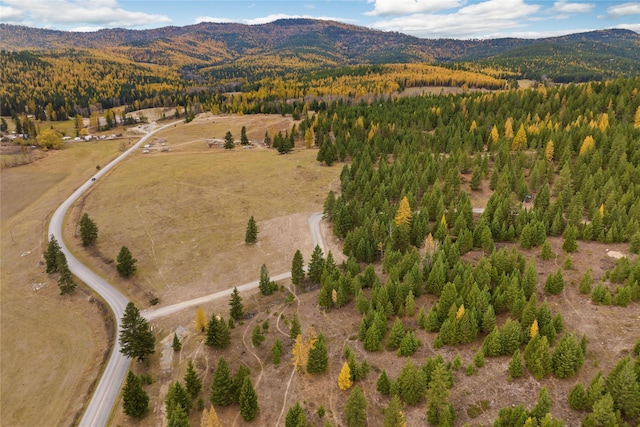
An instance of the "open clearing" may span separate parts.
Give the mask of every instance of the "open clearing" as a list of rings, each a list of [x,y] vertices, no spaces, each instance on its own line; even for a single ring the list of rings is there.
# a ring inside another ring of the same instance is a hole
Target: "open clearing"
[[[209,115],[157,135],[156,141],[164,141],[171,151],[136,155],[116,167],[103,182],[99,182],[84,199],[80,199],[73,212],[67,219],[67,241],[75,245],[78,256],[111,282],[121,284],[121,289],[141,308],[148,306],[150,298],[158,297],[162,305],[208,294],[257,279],[263,262],[272,274],[289,271],[294,252],[299,248],[307,259],[313,249],[307,222],[309,214],[321,210],[327,192],[338,184],[339,166],[330,168],[316,162],[317,150],[297,149],[289,155],[278,155],[275,150],[257,147],[245,150],[238,145],[234,150],[207,147],[204,135],[223,136],[227,129],[240,129],[244,116],[224,116],[214,117]],[[74,236],[77,222],[84,211],[95,221],[99,229],[99,237],[95,249],[86,252]],[[269,127],[283,128],[294,123],[279,116],[247,116],[247,135],[263,135]],[[118,279],[114,261],[122,245],[128,247],[137,261],[138,272],[129,280]],[[259,227],[258,243],[248,246],[243,242],[247,223],[252,214]]]
[[[70,425],[86,403],[88,391],[99,374],[104,353],[109,347],[107,330],[101,309],[82,288],[71,297],[61,297],[55,279],[45,273],[41,255],[46,245],[46,228],[49,215],[72,191],[95,172],[96,165],[103,165],[118,155],[118,144],[115,140],[72,144],[60,151],[48,151],[44,157],[32,164],[3,170],[1,174],[0,196],[2,205],[1,220],[1,349],[1,425],[24,426],[42,425],[44,419],[50,425]]]

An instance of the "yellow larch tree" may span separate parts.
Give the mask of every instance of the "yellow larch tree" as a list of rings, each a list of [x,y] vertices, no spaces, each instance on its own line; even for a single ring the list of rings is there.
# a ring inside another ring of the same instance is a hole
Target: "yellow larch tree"
[[[310,128],[309,126],[305,132],[304,137],[304,139],[306,148],[311,148],[315,141],[315,135],[314,130],[312,126],[310,126]]]
[[[198,307],[196,314],[195,321],[195,326],[196,330],[200,332],[204,332],[206,330],[207,324],[207,320],[204,311],[202,307]]]
[[[448,225],[445,214],[443,214],[440,221],[441,225],[446,229],[448,228]]]
[[[205,407],[202,413],[200,427],[222,427],[221,422],[220,422],[214,407],[213,404],[208,411]]]
[[[588,153],[592,151],[595,147],[595,141],[593,137],[594,136],[588,135],[584,140],[581,146],[579,151],[579,155],[583,155]]]
[[[513,139],[512,144],[512,151],[518,151],[523,150],[527,148],[527,137],[526,132],[524,126],[524,124],[521,124],[519,129],[516,135]]]
[[[379,125],[377,124],[371,124],[367,137],[368,141],[371,141],[375,135],[379,127]]]
[[[545,151],[545,157],[548,161],[552,161],[554,156],[554,144],[553,140],[549,140],[546,146]]]
[[[601,217],[604,217],[604,204],[601,204],[599,208],[599,212]]]
[[[637,110],[636,110],[634,122],[634,126],[636,129],[640,129],[640,106],[638,106]]]
[[[465,310],[464,304],[462,304],[457,311],[456,316],[456,320],[459,320],[464,316]]]
[[[601,132],[605,132],[609,125],[608,113],[604,112],[606,113],[603,113],[600,119],[598,126]]]
[[[499,139],[499,133],[496,125],[494,125],[491,131],[491,138],[492,142],[494,145],[497,144],[497,143]]]
[[[469,131],[471,132],[477,129],[477,124],[475,120],[473,120],[470,126],[470,127]]]
[[[312,325],[307,331],[307,340],[303,338],[302,334],[298,334],[292,349],[293,360],[293,364],[299,372],[306,372],[306,368],[309,356],[309,351],[314,348],[317,341],[317,335]]]
[[[350,369],[349,364],[345,361],[343,365],[339,374],[338,381],[338,387],[342,390],[348,390],[352,386],[351,373]]]
[[[412,219],[412,215],[411,208],[407,196],[404,196],[400,202],[398,208],[395,218],[395,224],[397,225],[406,224],[410,224]]]
[[[508,117],[506,121],[505,122],[505,128],[504,135],[506,140],[511,140],[514,136],[513,126],[511,117]]]
[[[298,334],[292,349],[292,360],[294,367],[299,371],[304,373],[308,359],[308,352],[305,357],[305,347],[303,339],[301,334]]]
[[[425,246],[426,254],[433,256],[437,248],[437,242],[435,242],[431,233],[429,233],[425,240]]]
[[[532,324],[530,328],[530,337],[533,338],[537,335],[538,335],[539,328],[537,319],[535,319]]]

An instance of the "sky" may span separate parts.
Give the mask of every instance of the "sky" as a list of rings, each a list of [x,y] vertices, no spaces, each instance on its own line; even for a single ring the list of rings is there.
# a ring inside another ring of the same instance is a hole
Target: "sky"
[[[399,32],[422,38],[482,39],[504,37],[539,38],[601,29],[622,28],[640,32],[640,1],[520,0],[294,0],[283,1],[251,0],[227,1],[205,0],[0,0],[0,22],[35,27],[71,31],[93,31],[105,28],[145,29],[169,26],[182,26],[205,22],[232,22],[252,25],[265,23],[284,18],[308,18],[333,20],[383,31]]]

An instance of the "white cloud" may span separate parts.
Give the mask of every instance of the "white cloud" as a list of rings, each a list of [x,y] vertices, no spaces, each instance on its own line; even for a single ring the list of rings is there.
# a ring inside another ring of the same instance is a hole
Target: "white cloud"
[[[620,24],[615,27],[617,28],[621,28],[633,31],[639,33],[640,33],[640,23],[635,23],[633,24]]]
[[[45,25],[69,25],[78,24],[77,28],[84,29],[91,28],[92,32],[94,29],[120,27],[124,28],[164,24],[168,24],[172,22],[168,16],[130,11],[121,8],[116,0],[90,0],[86,1],[70,0],[3,0],[10,8],[19,13],[23,21],[32,21],[41,23]]]
[[[0,17],[3,22],[11,22],[18,21],[22,20],[24,14],[23,11],[17,9],[9,6],[0,6]]]
[[[195,19],[194,23],[196,24],[204,22],[219,23],[227,23],[236,22],[228,18],[221,18],[205,16],[200,16]]]
[[[624,3],[617,5],[609,7],[607,10],[608,15],[612,17],[618,17],[632,15],[636,15],[640,14],[640,2],[627,2],[629,3]]]
[[[404,17],[399,17],[388,20],[375,22],[372,27],[383,30],[403,32],[419,37],[433,37],[479,38],[492,37],[506,29],[517,28],[523,26],[522,21],[541,8],[536,5],[528,5],[522,0],[489,0],[484,2],[470,5],[462,8],[455,13],[447,14],[415,14]]]
[[[401,15],[421,13],[434,12],[453,8],[461,6],[465,3],[465,0],[368,0],[368,3],[374,3],[374,11],[366,12],[365,15],[374,16],[382,16]]]
[[[570,3],[564,0],[560,0],[555,2],[551,11],[554,12],[566,14],[585,13],[592,11],[595,5],[588,3]]]

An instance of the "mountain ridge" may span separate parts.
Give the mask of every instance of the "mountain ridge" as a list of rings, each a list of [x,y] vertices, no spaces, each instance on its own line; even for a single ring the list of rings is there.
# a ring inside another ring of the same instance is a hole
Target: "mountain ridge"
[[[640,48],[640,35],[630,30],[618,29],[599,30],[537,39],[511,38],[479,39],[424,39],[396,32],[387,32],[334,21],[306,19],[282,19],[265,24],[255,25],[205,22],[181,27],[171,26],[145,30],[115,29],[104,29],[93,32],[73,32],[34,28],[0,23],[0,50],[47,50],[70,48],[114,48],[148,49],[172,41],[196,48],[213,44],[216,48],[211,55],[204,55],[201,60],[194,58],[193,63],[210,62],[218,63],[244,56],[287,49],[291,50],[315,47],[328,51],[332,49],[348,64],[368,62],[390,62],[377,60],[375,55],[397,57],[401,62],[471,60],[490,57],[516,47],[545,43],[567,44],[588,41],[606,44],[633,43]]]

